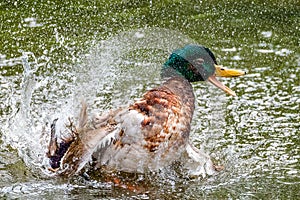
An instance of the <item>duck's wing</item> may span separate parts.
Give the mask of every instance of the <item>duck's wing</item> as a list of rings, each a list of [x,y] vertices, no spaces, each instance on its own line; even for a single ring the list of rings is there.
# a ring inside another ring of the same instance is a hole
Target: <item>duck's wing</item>
[[[56,174],[64,176],[70,176],[80,171],[90,159],[92,154],[97,150],[95,149],[111,144],[114,139],[116,131],[115,124],[113,117],[122,109],[113,110],[106,113],[98,117],[94,117],[92,121],[88,123],[87,114],[87,106],[83,102],[79,118],[79,126],[77,127],[72,123],[65,127],[70,131],[68,137],[64,136],[60,138],[61,141],[58,145],[58,140],[57,135],[55,132],[55,127],[56,119],[51,126],[51,136],[48,148],[47,156],[48,156],[50,164],[50,170],[56,172]]]
[[[194,109],[194,95],[190,83],[182,78],[170,78],[163,85],[148,91],[143,96],[143,98],[135,102],[128,108],[113,110],[98,117],[94,117],[92,121],[87,121],[86,104],[83,105],[79,121],[79,128],[70,125],[71,139],[65,140],[59,145],[58,145],[54,136],[50,143],[49,153],[50,163],[53,168],[59,168],[59,174],[69,176],[79,172],[92,156],[98,165],[107,167],[115,170],[129,172],[136,172],[155,171],[171,164],[178,159],[185,150],[189,138],[190,126]]]

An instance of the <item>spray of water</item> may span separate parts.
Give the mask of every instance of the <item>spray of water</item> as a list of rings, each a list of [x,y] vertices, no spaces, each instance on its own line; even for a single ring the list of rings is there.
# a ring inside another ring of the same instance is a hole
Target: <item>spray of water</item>
[[[146,90],[160,83],[160,67],[171,51],[188,43],[195,43],[194,41],[180,33],[166,29],[154,28],[145,28],[121,33],[104,41],[93,41],[94,47],[86,54],[82,58],[80,63],[74,63],[68,67],[69,71],[55,71],[51,74],[46,74],[40,73],[41,68],[49,68],[53,67],[50,62],[40,62],[33,53],[23,51],[23,55],[20,59],[22,63],[23,69],[20,100],[18,111],[10,116],[8,125],[3,129],[4,135],[3,140],[17,150],[19,155],[30,169],[42,169],[48,164],[45,155],[49,138],[50,124],[54,119],[58,118],[57,127],[57,133],[63,133],[65,125],[69,117],[76,117],[79,111],[80,101],[84,99],[88,103],[90,110],[95,110],[99,112],[115,107],[126,105],[135,98],[138,98]]]
[[[58,118],[56,125],[56,132],[63,134],[69,117],[76,119],[79,113],[81,100],[85,100],[89,106],[88,110],[99,113],[112,108],[127,105],[140,96],[147,90],[154,87],[160,83],[160,68],[172,51],[187,44],[197,43],[183,34],[171,30],[156,28],[145,28],[122,33],[101,41],[91,41],[93,48],[79,58],[80,62],[69,64],[64,68],[68,70],[53,70],[52,62],[40,62],[33,53],[24,52],[19,62],[23,65],[22,81],[20,90],[19,107],[9,116],[8,125],[0,130],[4,132],[3,141],[17,150],[19,155],[24,161],[30,170],[37,172],[41,175],[47,174],[48,160],[45,156],[50,135],[50,125],[53,120]],[[202,82],[194,85],[197,98],[197,108],[192,127],[192,139],[199,143],[198,147],[207,152],[214,152],[215,140],[222,138],[224,132],[220,132],[220,127],[226,126],[224,106],[227,102],[227,98],[220,98],[220,91],[213,87],[204,86]],[[236,151],[229,146],[223,153],[228,159]],[[26,184],[30,191],[41,190],[30,184]],[[56,184],[49,183],[49,187],[65,190]],[[42,72],[44,68],[51,69],[51,73]],[[9,191],[13,188],[7,187],[2,190]]]

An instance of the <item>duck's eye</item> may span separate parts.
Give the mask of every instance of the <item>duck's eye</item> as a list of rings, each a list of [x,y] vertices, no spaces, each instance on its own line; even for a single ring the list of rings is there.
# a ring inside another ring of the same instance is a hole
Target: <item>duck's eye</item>
[[[191,63],[188,67],[188,69],[192,71],[193,73],[197,73],[197,68],[195,68]]]
[[[196,59],[192,62],[195,62],[193,63],[200,66],[204,63],[204,59],[200,58],[199,58],[197,59]]]
[[[224,71],[226,69],[223,68],[221,68],[219,69]]]

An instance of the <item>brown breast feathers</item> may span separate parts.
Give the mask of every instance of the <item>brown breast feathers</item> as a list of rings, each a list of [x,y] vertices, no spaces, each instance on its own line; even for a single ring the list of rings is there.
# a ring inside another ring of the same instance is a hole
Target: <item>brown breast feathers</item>
[[[177,78],[171,78],[162,85],[145,93],[142,99],[134,103],[130,108],[144,114],[144,119],[141,124],[141,126],[146,143],[145,148],[152,152],[156,151],[161,143],[164,142],[170,143],[167,146],[176,144],[178,146],[184,144],[189,135],[190,129],[190,124],[192,119],[194,108],[194,96],[191,84],[183,78],[175,77]]]

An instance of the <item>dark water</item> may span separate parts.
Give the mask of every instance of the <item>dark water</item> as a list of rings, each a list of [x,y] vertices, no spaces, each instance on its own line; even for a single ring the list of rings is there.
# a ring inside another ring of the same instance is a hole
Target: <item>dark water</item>
[[[300,122],[300,54],[299,50],[300,36],[300,5],[298,1],[245,1],[241,2],[229,1],[164,1],[158,2],[148,1],[13,1],[0,1],[0,84],[1,89],[0,120],[0,198],[52,199],[90,199],[94,198],[137,199],[300,199],[300,193]],[[226,167],[218,176],[192,179],[181,178],[168,174],[160,174],[158,178],[140,177],[152,183],[147,192],[140,194],[133,193],[116,187],[97,178],[87,181],[80,177],[64,180],[49,176],[44,168],[47,136],[41,134],[43,127],[57,116],[61,118],[77,115],[81,99],[86,99],[92,110],[101,111],[130,103],[141,96],[146,90],[160,84],[160,67],[172,50],[189,43],[198,43],[211,48],[215,53],[219,63],[229,67],[242,69],[248,72],[245,77],[221,80],[236,92],[238,97],[229,97],[209,84],[201,82],[194,84],[198,104],[194,118],[191,137],[195,145],[210,154],[218,164]]]

